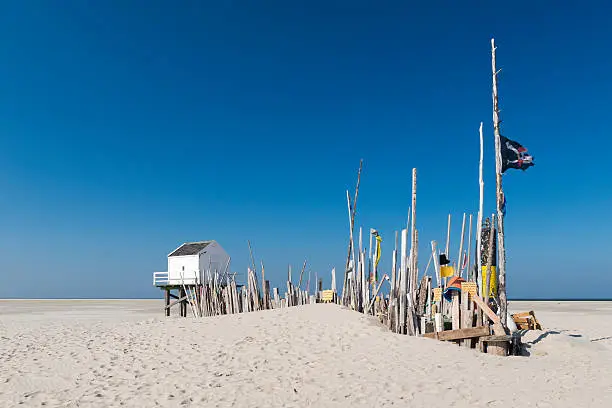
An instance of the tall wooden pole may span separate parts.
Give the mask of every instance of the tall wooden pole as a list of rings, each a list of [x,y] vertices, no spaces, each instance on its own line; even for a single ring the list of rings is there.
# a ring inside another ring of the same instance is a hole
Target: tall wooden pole
[[[411,258],[410,267],[410,275],[412,279],[410,283],[410,290],[414,300],[415,300],[418,278],[418,239],[416,225],[416,212],[417,190],[417,168],[412,168],[412,192],[411,215],[411,245],[410,260]]]
[[[471,213],[469,216],[468,238],[467,255],[466,266],[467,270],[466,275],[467,280],[472,281],[473,279],[472,275],[471,260],[471,254],[472,232],[472,228],[473,216]]]
[[[493,120],[495,140],[496,160],[496,181],[497,215],[497,225],[498,229],[497,238],[497,243],[498,257],[497,268],[499,277],[498,288],[500,304],[500,318],[503,326],[506,327],[507,321],[506,272],[504,229],[504,217],[503,212],[504,198],[502,184],[502,166],[500,132],[500,126],[498,100],[497,79],[498,72],[496,66],[496,49],[494,39],[491,39],[492,65],[492,86],[493,90],[492,94],[493,104]]]
[[[408,230],[404,228],[401,232],[400,255],[399,288],[398,287],[399,297],[399,316],[395,317],[398,319],[399,326],[398,333],[405,334],[406,324],[407,280],[407,267],[408,269],[407,260],[408,260],[407,253]]]
[[[248,244],[250,257],[253,268],[253,272],[254,271],[256,270],[255,261],[253,255],[253,253],[250,241],[251,240],[247,240]]]
[[[442,280],[441,281],[440,271],[439,260],[437,250],[437,242],[435,241],[431,241],[432,255],[432,259],[433,259],[436,278],[436,287],[441,288],[441,284]]]
[[[373,237],[372,233],[372,229],[370,229],[369,239],[368,260],[368,275],[367,279],[369,283],[370,279],[370,278],[373,271],[372,258],[373,254],[372,247],[373,246],[372,241]]]
[[[266,287],[265,274],[265,270],[263,260],[261,261],[262,273],[262,280],[261,284],[262,288],[263,304],[263,309],[268,309],[267,298],[267,294],[268,292]]]
[[[307,265],[307,261],[305,258],[302,269],[300,273],[298,285],[298,290],[301,290],[301,286],[304,270],[305,272],[306,263]]]
[[[462,267],[463,251],[464,239],[465,231],[466,215],[464,212],[462,222],[461,236],[460,241],[459,252],[457,262],[457,270],[455,271],[455,275],[458,276],[462,276]]]
[[[482,272],[481,247],[482,243],[481,240],[483,216],[484,185],[483,176],[483,157],[484,153],[483,144],[483,123],[481,122],[479,127],[480,145],[479,177],[479,209],[477,217],[477,227],[476,232],[477,236],[476,249],[476,261],[477,271],[476,269],[477,283],[478,287],[482,289]]]
[[[358,196],[360,181],[360,177],[362,169],[363,159],[361,159],[360,162],[358,173],[356,188],[354,199],[350,216],[350,227],[351,235],[354,227],[354,221],[355,217],[357,200]],[[352,237],[349,243],[347,259],[344,277],[343,282],[343,289],[342,291],[343,303],[345,295],[350,263],[351,255],[352,253],[354,256],[353,246],[353,242]],[[350,202],[349,205],[350,208]]]
[[[451,219],[451,215],[449,212],[448,217],[447,236],[445,251],[445,253],[448,259],[450,260],[449,247],[450,243],[450,239]]]

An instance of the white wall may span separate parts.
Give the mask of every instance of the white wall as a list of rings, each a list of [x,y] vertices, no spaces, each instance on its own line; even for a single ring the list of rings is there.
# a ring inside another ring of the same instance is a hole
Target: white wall
[[[211,275],[214,273],[215,269],[221,274],[224,270],[229,259],[229,255],[225,251],[217,242],[213,242],[208,245],[200,255],[200,271],[203,282],[206,278],[206,273],[210,265]],[[230,271],[230,267],[228,265],[228,272]]]
[[[181,281],[181,274],[182,272],[185,279],[194,279],[197,275],[199,268],[198,255],[188,255],[186,256],[176,256],[168,257],[168,279],[172,281],[172,280]]]

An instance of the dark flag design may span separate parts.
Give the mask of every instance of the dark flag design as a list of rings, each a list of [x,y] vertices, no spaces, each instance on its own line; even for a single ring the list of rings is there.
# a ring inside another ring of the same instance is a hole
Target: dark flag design
[[[500,135],[500,145],[502,164],[502,173],[503,173],[510,168],[525,170],[534,165],[533,157],[527,153],[527,149],[525,148],[519,143]]]

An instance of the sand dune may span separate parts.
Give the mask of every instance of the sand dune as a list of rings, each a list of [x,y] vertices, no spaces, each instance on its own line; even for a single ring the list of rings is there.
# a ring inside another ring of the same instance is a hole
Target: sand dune
[[[333,305],[315,305],[237,315],[198,319],[161,316],[161,301],[81,301],[76,303],[57,301],[0,301],[0,406],[126,407],[183,406],[214,407],[394,406],[547,407],[612,407],[612,339],[612,303],[577,303],[511,304],[515,310],[535,310],[547,331],[530,333],[525,337],[530,357],[496,357],[433,340],[395,335],[382,328],[372,319]]]

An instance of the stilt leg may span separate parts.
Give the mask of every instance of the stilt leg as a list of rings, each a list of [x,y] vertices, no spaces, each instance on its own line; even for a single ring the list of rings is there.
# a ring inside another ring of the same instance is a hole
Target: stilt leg
[[[170,316],[170,306],[169,308],[170,300],[170,290],[166,288],[164,291],[165,309],[165,315],[166,317]]]

